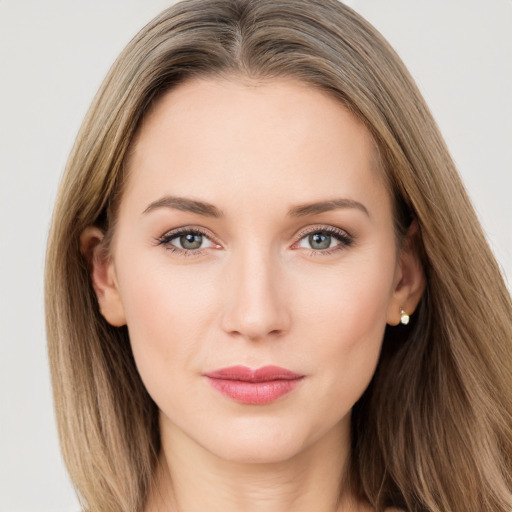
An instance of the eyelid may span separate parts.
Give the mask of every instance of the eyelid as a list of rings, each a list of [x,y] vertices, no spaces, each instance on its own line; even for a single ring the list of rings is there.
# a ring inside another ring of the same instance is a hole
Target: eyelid
[[[199,234],[205,237],[212,243],[214,248],[220,248],[221,246],[210,233],[203,228],[196,226],[182,226],[184,227],[175,228],[168,231],[156,238],[156,244],[164,246],[164,248],[172,252],[176,252],[188,256],[198,255],[202,254],[205,249],[211,248],[212,247],[195,249],[183,249],[170,243],[173,240],[184,234],[192,233],[193,234]]]
[[[332,235],[340,242],[333,247],[319,250],[302,248],[313,255],[328,255],[340,250],[342,250],[352,245],[354,241],[354,237],[344,229],[328,225],[313,225],[301,229],[295,236],[296,239],[290,248],[295,249],[299,249],[298,244],[307,236],[313,233],[322,232]],[[213,244],[214,248],[218,249],[223,246],[218,243],[213,235],[203,228],[198,226],[185,226],[169,230],[159,237],[156,238],[156,244],[164,246],[164,248],[172,252],[176,252],[184,256],[200,256],[205,250],[213,247],[193,249],[184,249],[176,246],[170,243],[173,239],[177,238],[181,235],[189,233],[202,235],[206,238]]]
[[[298,244],[307,236],[313,233],[322,232],[327,233],[334,236],[339,242],[336,246],[326,249],[318,250],[303,248],[301,248],[316,256],[319,255],[328,255],[351,246],[354,242],[354,238],[350,233],[343,229],[328,225],[315,225],[313,226],[309,226],[300,230],[296,236],[297,240],[293,243],[292,248],[295,249],[299,249]]]
[[[352,238],[352,236],[345,230],[334,226],[322,224],[316,225],[311,225],[301,229],[296,236],[297,240],[302,239],[303,237],[312,233],[323,231],[337,234],[345,236]]]

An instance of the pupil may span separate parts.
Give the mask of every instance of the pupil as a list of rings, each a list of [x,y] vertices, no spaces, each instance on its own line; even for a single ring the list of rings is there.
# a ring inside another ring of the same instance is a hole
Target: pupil
[[[201,246],[202,242],[202,235],[194,234],[189,234],[183,235],[180,238],[180,242],[183,248],[188,249],[197,249]]]
[[[317,249],[325,249],[329,248],[331,240],[331,236],[324,233],[315,233],[309,236],[309,242],[312,248]]]

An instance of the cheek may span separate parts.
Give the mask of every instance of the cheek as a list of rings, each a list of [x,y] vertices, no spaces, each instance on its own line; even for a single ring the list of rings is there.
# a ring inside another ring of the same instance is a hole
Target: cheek
[[[179,379],[184,375],[179,369],[194,367],[194,360],[201,351],[201,340],[207,339],[214,313],[212,308],[211,287],[197,276],[191,279],[191,275],[172,268],[170,264],[156,265],[144,265],[144,258],[140,257],[124,262],[118,273],[121,294],[126,315],[132,349],[139,372],[150,393],[159,387],[157,380],[163,376]]]
[[[386,324],[386,314],[392,290],[394,263],[394,255],[390,254],[389,258],[382,260],[369,259],[365,262],[334,269],[329,279],[322,279],[322,289],[315,285],[315,276],[309,276],[310,282],[306,284],[307,293],[301,293],[302,298],[300,306],[301,314],[315,357],[317,375],[330,381],[331,386],[326,386],[325,400],[336,400],[336,396],[345,396],[344,404],[351,407],[364,391],[372,377],[378,360]]]
[[[381,332],[386,324],[386,314],[392,291],[394,263],[390,257],[387,262],[366,260],[355,262],[339,268],[333,268],[329,274],[324,273],[320,275],[311,272],[303,276],[300,289],[296,289],[296,296],[301,298],[297,308],[301,311],[300,316],[305,319],[311,319],[323,339],[333,337],[329,333],[336,332],[339,339],[351,340],[354,344],[358,345],[358,340],[365,338],[375,331]]]

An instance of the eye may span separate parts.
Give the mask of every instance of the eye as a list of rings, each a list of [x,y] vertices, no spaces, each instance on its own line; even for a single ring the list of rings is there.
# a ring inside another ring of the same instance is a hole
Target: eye
[[[316,229],[305,234],[304,233],[295,247],[309,249],[316,253],[330,254],[335,251],[343,249],[353,244],[353,238],[345,232],[339,229],[332,227],[328,227],[320,229]]]
[[[211,247],[220,247],[212,241],[204,232],[197,229],[180,229],[165,234],[160,238],[158,240],[158,244],[165,246],[167,250],[180,252],[186,255],[189,254],[198,254],[204,249]]]
[[[203,244],[203,241],[207,239],[203,234],[188,232],[190,233],[183,234],[170,240],[176,240],[178,246],[183,249],[191,250],[195,250],[200,248]],[[172,241],[169,242],[172,243]]]

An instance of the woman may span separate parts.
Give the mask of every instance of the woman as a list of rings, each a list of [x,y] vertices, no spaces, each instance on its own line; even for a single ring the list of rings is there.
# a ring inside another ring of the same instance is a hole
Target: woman
[[[191,1],[171,7],[143,29],[121,54],[101,88],[79,134],[59,193],[48,250],[46,292],[50,354],[61,441],[68,468],[86,510],[317,510],[506,511],[512,506],[511,302],[498,269],[432,117],[402,63],[376,31],[350,9],[334,1]]]

